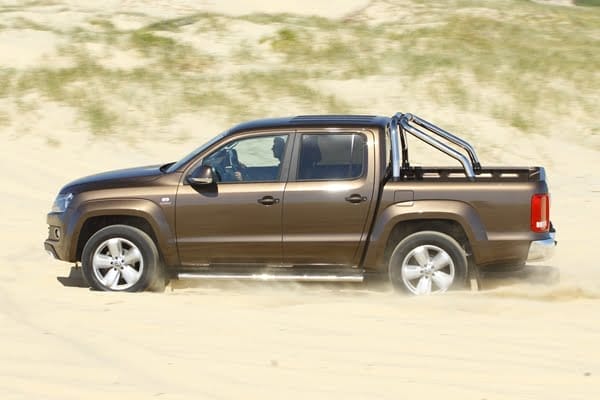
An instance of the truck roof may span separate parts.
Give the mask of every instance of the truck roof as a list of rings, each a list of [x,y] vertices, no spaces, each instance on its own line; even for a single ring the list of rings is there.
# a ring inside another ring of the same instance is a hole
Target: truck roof
[[[230,129],[228,133],[233,134],[242,131],[258,129],[264,129],[281,128],[293,126],[302,127],[315,127],[335,125],[336,126],[369,127],[385,127],[390,119],[389,117],[366,115],[301,115],[297,116],[277,118],[262,119],[245,122],[237,125]]]

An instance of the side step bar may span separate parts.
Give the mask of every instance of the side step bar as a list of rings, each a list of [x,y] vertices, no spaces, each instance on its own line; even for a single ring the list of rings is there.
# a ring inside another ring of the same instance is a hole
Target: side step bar
[[[264,281],[278,281],[289,282],[293,281],[300,282],[361,282],[365,279],[363,271],[351,271],[343,273],[319,272],[295,272],[287,271],[279,273],[277,272],[253,272],[249,273],[237,272],[218,272],[200,271],[198,272],[181,272],[177,274],[178,279],[194,279],[217,280],[241,280]]]

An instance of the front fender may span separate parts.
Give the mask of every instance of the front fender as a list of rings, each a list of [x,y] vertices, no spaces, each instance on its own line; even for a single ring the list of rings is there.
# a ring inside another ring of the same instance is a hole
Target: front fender
[[[105,216],[133,216],[142,218],[149,223],[155,235],[157,242],[157,246],[167,265],[175,265],[179,263],[177,250],[175,236],[164,209],[152,201],[147,199],[135,199],[106,199],[90,200],[79,203],[73,213],[66,228],[67,235],[72,238],[70,252],[70,259],[76,259],[77,245],[82,228],[87,220],[94,217]]]
[[[486,230],[477,212],[472,206],[465,202],[448,200],[421,200],[417,201],[394,203],[379,212],[370,236],[369,245],[364,261],[365,268],[372,269],[380,267],[385,263],[385,252],[388,240],[395,226],[402,222],[421,220],[448,220],[457,222],[463,229],[468,239],[471,244],[487,240]],[[473,256],[478,259],[477,249],[473,247]]]

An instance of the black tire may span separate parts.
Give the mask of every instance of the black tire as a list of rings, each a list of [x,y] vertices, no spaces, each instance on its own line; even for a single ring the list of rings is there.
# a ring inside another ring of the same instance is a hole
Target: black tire
[[[82,255],[82,269],[85,278],[92,289],[107,291],[116,291],[137,292],[147,290],[159,291],[164,290],[165,281],[163,268],[157,248],[150,236],[141,230],[127,225],[111,225],[97,231],[85,244]],[[118,252],[119,256],[112,255]],[[109,281],[114,283],[109,285]]]
[[[443,292],[448,290],[465,288],[467,279],[467,260],[464,250],[455,239],[445,234],[435,231],[421,231],[407,236],[397,244],[392,253],[389,262],[389,278],[393,287],[397,290],[416,295],[423,294],[428,284],[431,292]],[[451,260],[436,263],[432,262],[439,255],[439,260]],[[422,279],[426,279],[423,287],[419,286]],[[427,263],[422,262],[424,257],[428,259]],[[445,265],[439,269],[435,267]],[[444,285],[437,284],[444,281]],[[453,277],[450,282],[449,276]],[[445,287],[449,280],[450,284]]]

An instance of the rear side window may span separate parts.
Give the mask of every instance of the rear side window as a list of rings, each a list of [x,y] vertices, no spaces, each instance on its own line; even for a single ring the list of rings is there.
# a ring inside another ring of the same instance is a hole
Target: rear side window
[[[367,152],[367,141],[365,135],[357,133],[337,133],[333,134],[302,134],[297,173],[297,180],[343,180],[354,179],[362,176],[366,168]]]

